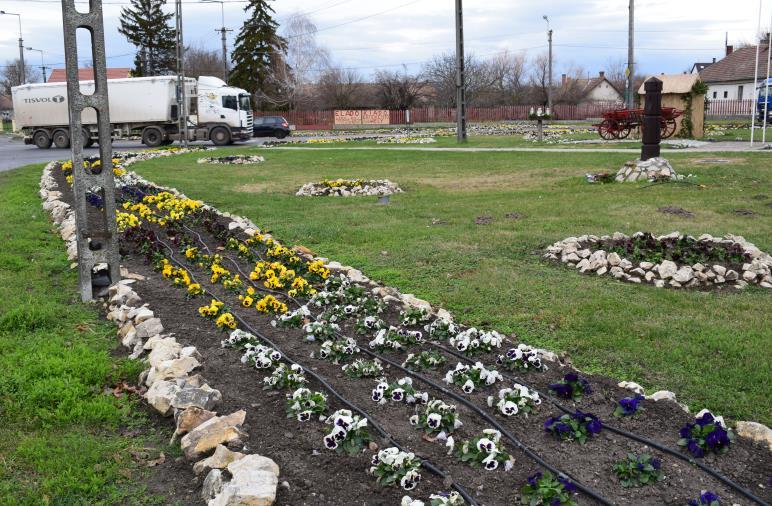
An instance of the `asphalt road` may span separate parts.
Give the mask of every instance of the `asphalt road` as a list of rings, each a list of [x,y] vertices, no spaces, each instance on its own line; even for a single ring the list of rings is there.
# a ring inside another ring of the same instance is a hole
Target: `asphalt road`
[[[47,163],[51,161],[70,158],[70,149],[58,149],[54,147],[50,149],[40,149],[32,145],[25,145],[22,140],[16,140],[12,136],[0,134],[0,172],[9,170],[31,164]],[[147,149],[138,141],[118,141],[113,144],[113,150],[128,150],[137,151]],[[242,145],[260,144],[268,139],[254,139],[236,145]],[[83,151],[88,155],[98,154],[98,145]],[[192,144],[212,145],[207,142]]]

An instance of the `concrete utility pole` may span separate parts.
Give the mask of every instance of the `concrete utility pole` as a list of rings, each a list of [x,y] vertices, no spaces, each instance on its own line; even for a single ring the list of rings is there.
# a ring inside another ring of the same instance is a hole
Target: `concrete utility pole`
[[[46,73],[47,68],[44,63],[44,54],[43,50],[35,49],[30,47],[26,47],[26,50],[39,52],[41,55],[41,65],[40,67],[42,72],[43,82],[45,83],[47,82],[47,78]]]
[[[456,99],[457,133],[457,142],[462,143],[467,141],[466,115],[465,76],[463,18],[463,13],[462,0],[456,0],[456,84],[457,94]]]
[[[17,13],[13,13],[5,11],[0,10],[0,15],[10,15],[17,16],[19,25],[19,56],[20,84],[26,84],[26,78],[23,40],[21,20],[21,15]]]
[[[770,88],[770,77],[772,58],[769,57],[772,55],[772,16],[771,18],[767,36],[768,37],[767,70],[765,84],[765,96],[763,112],[762,143],[766,143],[766,132],[768,124]]]
[[[757,42],[756,49],[754,72],[753,96],[756,97],[756,91],[758,87],[758,77],[760,49],[761,44]],[[753,147],[755,139],[755,135],[757,108],[755,105],[751,108],[751,131],[750,146]],[[757,34],[761,32],[761,24],[763,8],[763,0],[759,0],[759,17],[758,21]]]
[[[90,10],[84,13],[76,9],[75,0],[62,0],[62,6],[72,160],[73,164],[73,189],[79,274],[82,300],[87,301],[107,293],[107,288],[120,280],[118,238],[115,210],[116,205],[112,155],[112,134],[110,122],[105,49],[104,25],[101,1],[90,2]],[[79,81],[77,31],[80,27],[90,32],[95,86],[94,93],[89,95],[81,94]],[[85,168],[83,162],[83,147],[86,137],[83,133],[82,112],[90,107],[96,110],[100,162],[100,168]],[[102,209],[96,209],[88,203],[88,194],[94,192],[102,198]],[[106,264],[107,269],[100,268]]]
[[[631,110],[634,106],[634,98],[635,94],[634,87],[634,71],[635,67],[634,58],[634,33],[635,29],[634,20],[634,0],[629,0],[629,24],[628,47],[628,63],[626,72],[627,74],[627,108]]]
[[[549,46],[548,67],[548,79],[547,102],[547,106],[552,112],[552,104],[553,72],[553,30],[551,29],[549,19],[547,15],[544,15],[543,18],[547,23],[548,27],[548,42]]]
[[[215,29],[215,31],[221,33],[222,51],[223,73],[223,79],[227,84],[229,75],[229,69],[227,53],[227,32],[234,31],[231,29],[227,29],[225,25],[224,10],[224,0],[201,0],[202,3],[219,3],[221,6],[221,12],[222,24],[220,29]]]
[[[188,147],[188,124],[187,101],[184,58],[184,43],[182,27],[182,0],[175,0],[176,13],[176,36],[177,70],[177,93],[179,121],[179,130],[182,145]]]

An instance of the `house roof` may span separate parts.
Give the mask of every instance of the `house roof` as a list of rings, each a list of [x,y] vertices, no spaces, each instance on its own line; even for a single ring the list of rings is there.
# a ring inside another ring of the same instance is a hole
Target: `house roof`
[[[13,103],[11,97],[3,95],[0,95],[0,110],[12,110],[13,108]]]
[[[130,77],[131,68],[107,68],[107,79],[120,79]],[[54,69],[49,77],[47,82],[66,82],[66,69]],[[93,68],[82,68],[78,69],[79,81],[89,81],[94,79]]]
[[[621,95],[622,94],[618,88],[604,75],[586,79],[582,78],[576,79],[571,82],[577,83],[581,90],[582,97],[588,94],[593,90],[604,82],[608,83],[611,88],[615,91]]]
[[[702,72],[704,70],[708,67],[714,64],[716,62],[710,62],[702,63],[698,62],[694,64],[692,68],[692,73],[696,69],[698,73]]]
[[[662,94],[684,94],[689,93],[696,82],[700,80],[700,76],[695,74],[682,74],[666,75],[662,75],[652,76],[648,76],[641,85],[638,91],[641,95],[645,94],[645,82],[652,77],[655,77],[663,82],[663,87]]]
[[[756,54],[756,46],[750,46],[737,49],[721,60],[711,65],[704,70],[700,72],[700,76],[704,82],[708,84],[713,83],[739,81],[753,81],[755,72]],[[759,74],[763,74],[766,69],[767,62],[770,58],[768,47],[762,45],[760,49],[759,60]]]

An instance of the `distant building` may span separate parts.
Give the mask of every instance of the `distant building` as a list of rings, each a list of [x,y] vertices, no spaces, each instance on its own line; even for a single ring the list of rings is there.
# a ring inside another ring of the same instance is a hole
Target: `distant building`
[[[707,68],[713,64],[717,62],[715,57],[712,62],[704,63],[694,63],[694,64],[690,72],[692,74],[699,74]]]
[[[711,100],[736,100],[751,99],[755,97],[754,78],[756,58],[756,46],[745,47],[734,50],[732,46],[726,46],[726,57],[700,71],[700,77],[709,87],[707,98]],[[766,37],[759,50],[759,81],[763,81],[766,74],[767,64],[771,60]]]
[[[608,102],[623,102],[624,98],[623,94],[605,75],[605,71],[600,71],[597,77],[584,79],[574,79],[568,78],[566,74],[562,75],[561,87],[565,98],[571,101],[570,95],[575,95],[575,100],[577,103]]]
[[[647,76],[637,92],[641,97],[641,107],[645,108],[645,82],[653,76],[662,82],[661,106],[673,108],[686,112],[687,106],[687,98],[691,95],[693,87],[700,81],[700,76],[684,72],[684,74]],[[704,134],[704,94],[692,98],[692,109],[691,113],[692,133],[693,138],[702,138]],[[684,117],[682,116],[676,119],[676,126],[675,135],[679,134],[682,128]]]
[[[131,77],[131,69],[127,68],[107,68],[107,79],[119,79]],[[65,69],[54,69],[46,82],[53,83],[62,83],[67,81]],[[91,68],[83,68],[78,69],[79,81],[89,81],[94,79],[94,70]]]

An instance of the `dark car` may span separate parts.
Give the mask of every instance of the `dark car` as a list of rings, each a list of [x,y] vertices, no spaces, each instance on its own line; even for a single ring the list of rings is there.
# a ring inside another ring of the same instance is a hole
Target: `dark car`
[[[290,126],[287,120],[280,116],[265,116],[265,117],[254,118],[253,129],[253,137],[275,137],[281,140],[291,134]]]

